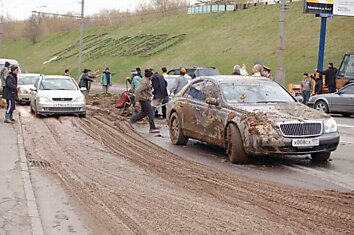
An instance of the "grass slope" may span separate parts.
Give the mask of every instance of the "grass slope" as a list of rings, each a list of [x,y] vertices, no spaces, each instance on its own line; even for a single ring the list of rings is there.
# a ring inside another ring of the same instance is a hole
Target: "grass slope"
[[[121,26],[94,28],[85,30],[85,35],[105,33],[109,33],[110,37],[117,39],[126,36],[134,36],[142,34],[151,34],[155,35],[165,33],[171,36],[186,34],[185,40],[174,46],[154,55],[145,57],[135,56],[113,56],[109,55],[97,56],[84,56],[84,67],[88,67],[93,69],[109,67],[116,73],[114,78],[116,82],[121,82],[129,75],[129,71],[137,66],[159,68],[163,66],[172,67],[184,65],[217,66],[223,74],[231,74],[233,65],[246,63],[250,67],[256,61],[261,61],[275,70],[276,66],[279,25],[279,5],[260,6],[245,10],[234,12],[177,16],[173,16],[132,24],[128,24]],[[303,15],[302,10],[302,3],[292,3],[287,13],[286,30],[286,50],[285,55],[286,77],[287,83],[300,81],[303,71],[311,72],[316,66],[317,62],[318,41],[320,25],[320,19],[312,15]],[[77,72],[77,56],[43,65],[44,61],[49,60],[55,53],[77,44],[79,35],[78,31],[50,35],[42,38],[39,43],[33,45],[28,41],[24,39],[6,43],[4,47],[4,58],[17,58],[25,71],[53,74],[62,74],[65,68],[70,68],[75,76]],[[337,17],[328,20],[325,63],[332,61],[338,66],[344,52],[349,51],[354,51],[354,17]]]

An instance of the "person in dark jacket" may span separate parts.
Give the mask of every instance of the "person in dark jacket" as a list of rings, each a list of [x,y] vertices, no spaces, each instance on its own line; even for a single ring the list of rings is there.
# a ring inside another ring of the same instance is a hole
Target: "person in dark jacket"
[[[328,65],[328,69],[324,71],[317,71],[321,74],[326,76],[325,80],[326,84],[328,87],[328,91],[329,93],[333,93],[336,92],[336,79],[337,71],[338,71],[333,65],[333,63],[329,63]]]
[[[6,99],[7,103],[7,107],[5,115],[5,119],[4,122],[7,123],[12,123],[15,121],[13,117],[13,113],[15,109],[15,106],[17,98],[17,75],[19,71],[18,66],[14,65],[13,65],[10,70],[11,71],[7,77],[5,86],[4,97]]]
[[[88,69],[84,69],[83,73],[80,78],[79,85],[80,88],[86,88],[86,91],[83,91],[83,94],[86,96],[88,94],[89,88],[89,82],[94,82],[94,80],[90,78],[89,74],[90,70]]]
[[[168,100],[167,82],[162,75],[161,75],[157,72],[155,72],[153,76],[152,82],[153,92],[153,97],[152,106],[154,107],[155,111],[155,117],[159,117],[157,107],[163,105],[162,108],[162,117],[165,118],[166,118],[166,108],[165,104],[167,104]]]

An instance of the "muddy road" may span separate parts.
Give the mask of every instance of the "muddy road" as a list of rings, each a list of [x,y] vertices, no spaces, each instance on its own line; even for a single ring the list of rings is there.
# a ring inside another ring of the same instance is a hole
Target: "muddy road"
[[[180,157],[154,144],[139,134],[125,121],[98,111],[90,112],[85,120],[74,117],[46,118],[37,118],[31,115],[26,107],[21,107],[21,119],[27,157],[30,161],[43,162],[43,171],[60,179],[68,193],[78,205],[80,209],[79,213],[93,234],[273,234],[354,234],[354,192],[318,191],[296,188],[249,177],[236,172],[222,170]]]

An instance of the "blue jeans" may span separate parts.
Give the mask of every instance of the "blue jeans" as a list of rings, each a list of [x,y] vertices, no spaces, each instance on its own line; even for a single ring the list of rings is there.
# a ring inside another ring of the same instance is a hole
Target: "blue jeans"
[[[304,105],[305,103],[306,105],[309,100],[310,96],[310,91],[303,91],[302,93],[303,101]]]

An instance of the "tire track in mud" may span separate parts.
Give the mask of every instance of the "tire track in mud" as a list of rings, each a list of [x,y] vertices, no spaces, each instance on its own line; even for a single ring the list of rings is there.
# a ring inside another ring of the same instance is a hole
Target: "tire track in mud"
[[[54,163],[51,171],[60,177],[68,189],[86,208],[87,213],[104,228],[107,234],[205,234],[266,233],[264,234],[285,233],[305,234],[303,233],[334,234],[353,233],[354,202],[352,193],[326,192],[303,190],[247,178],[236,174],[223,173],[200,164],[184,160],[146,140],[137,133],[124,121],[109,116],[96,113],[96,116],[85,119],[70,118],[52,119],[31,119],[27,121],[25,141],[27,151],[32,158],[42,158]],[[43,141],[40,145],[36,140]],[[106,150],[102,145],[108,146]]]
[[[348,221],[353,221],[353,211],[353,207],[349,206],[347,212],[341,212],[340,210],[333,208],[333,202],[329,202],[322,199],[323,200],[317,200],[324,197],[321,195],[315,195],[308,199],[310,200],[302,200],[305,198],[303,196],[293,192],[290,193],[285,191],[278,188],[272,190],[268,187],[264,189],[264,187],[260,187],[260,185],[253,185],[253,187],[248,187],[253,183],[247,182],[242,182],[248,184],[243,187],[248,189],[240,193],[242,193],[256,197],[261,197],[265,198],[270,201],[278,203],[280,202],[288,207],[294,208],[295,210],[304,211],[308,213],[307,217],[311,216],[315,218],[319,216],[322,217],[322,216],[333,217],[334,221],[338,219]],[[93,133],[101,133],[102,135],[106,135],[115,136],[115,133],[112,133],[112,131],[107,131],[108,133],[103,133],[103,129],[104,130],[112,126],[105,126],[106,125],[103,121],[101,125],[98,123],[100,122],[96,117],[96,121],[91,119],[89,123],[87,120],[85,124],[88,129],[88,127],[90,122],[94,123],[95,125],[100,127],[99,130],[93,131]],[[244,186],[238,184],[236,188],[233,184],[222,183],[218,185],[230,188],[234,190],[238,190]],[[130,127],[124,127],[120,128],[120,132],[125,136],[129,135],[129,130],[131,131]],[[352,201],[352,195],[348,195],[348,197],[344,194],[340,200]],[[142,137],[134,132],[132,132],[131,137],[136,140]],[[115,146],[111,146],[112,150],[120,153],[122,150],[114,150],[118,148]],[[347,226],[343,226],[343,231],[341,232],[346,232]],[[349,202],[342,202],[347,205],[353,205]],[[216,179],[211,183],[219,183]],[[144,167],[148,164],[143,163]],[[334,201],[339,200],[337,197]],[[200,178],[198,180],[206,180]],[[119,145],[119,142],[114,144]],[[160,150],[160,152],[164,152],[163,150]],[[121,125],[115,125],[121,127]],[[150,142],[149,145],[153,145]],[[171,154],[165,152],[167,154],[171,155]],[[118,139],[122,140],[121,138]]]

